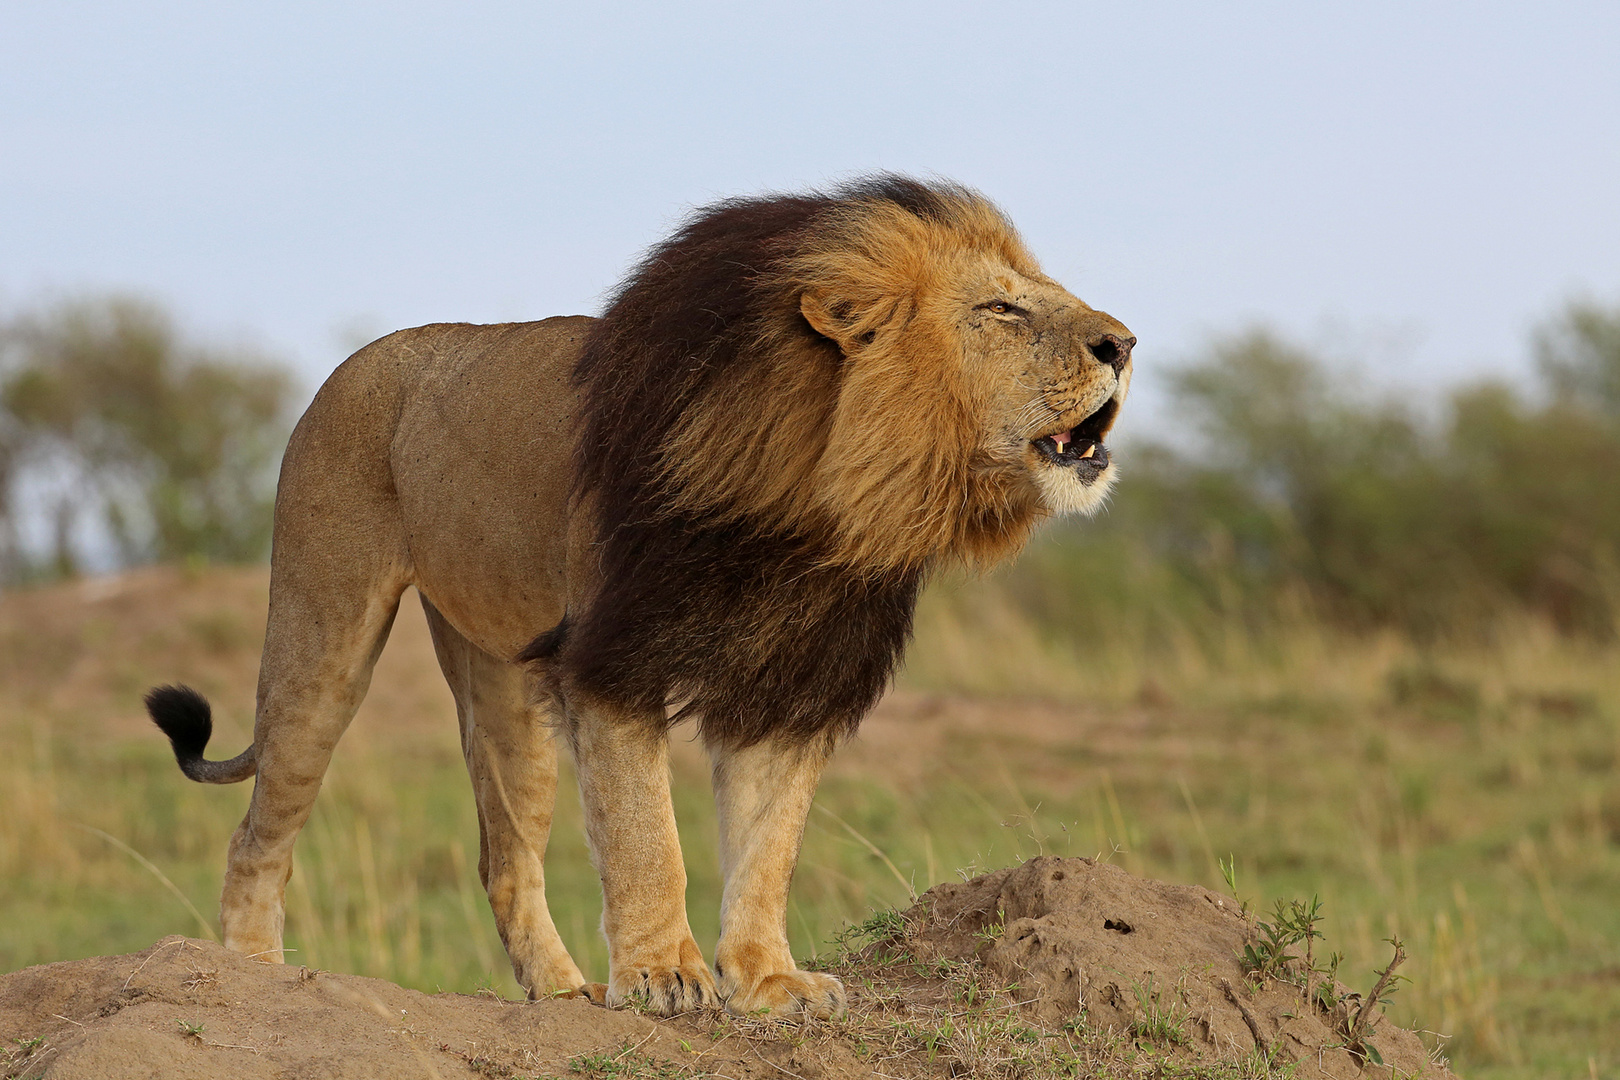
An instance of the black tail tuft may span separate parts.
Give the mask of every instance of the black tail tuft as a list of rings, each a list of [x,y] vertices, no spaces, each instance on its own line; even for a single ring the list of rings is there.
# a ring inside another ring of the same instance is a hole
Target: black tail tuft
[[[211,707],[200,693],[186,686],[171,685],[153,688],[146,695],[144,701],[151,718],[169,739],[181,769],[190,775],[202,758],[212,732]]]

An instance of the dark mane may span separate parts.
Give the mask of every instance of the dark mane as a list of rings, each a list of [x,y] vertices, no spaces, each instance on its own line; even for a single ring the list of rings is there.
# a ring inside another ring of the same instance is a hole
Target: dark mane
[[[729,397],[761,406],[748,420],[765,431],[747,437],[764,442],[773,430],[766,398],[786,394],[799,424],[783,458],[760,445],[759,470],[817,459],[845,373],[840,348],[815,333],[799,312],[797,294],[783,286],[784,267],[826,223],[882,208],[926,221],[945,220],[970,193],[884,174],[826,193],[734,199],[700,210],[629,274],[590,333],[574,373],[581,407],[575,458],[575,500],[597,514],[601,588],[586,610],[570,612],[567,628],[536,641],[528,656],[555,655],[556,673],[594,693],[662,718],[666,703],[685,702],[709,739],[743,746],[773,735],[799,739],[852,732],[886,686],[911,632],[913,610],[925,565],[859,570],[831,560],[825,537],[748,514],[683,502],[668,453],[685,423],[708,403]],[[760,371],[772,362],[791,385]]]

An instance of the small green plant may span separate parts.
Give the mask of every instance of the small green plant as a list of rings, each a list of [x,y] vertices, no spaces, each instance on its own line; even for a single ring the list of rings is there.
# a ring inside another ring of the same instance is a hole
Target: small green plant
[[[1185,1017],[1172,1000],[1166,1003],[1164,994],[1155,989],[1153,975],[1149,972],[1145,984],[1133,979],[1131,984],[1132,992],[1141,1015],[1131,1022],[1130,1032],[1131,1038],[1169,1045],[1181,1045],[1188,1041],[1183,1025]]]
[[[1335,951],[1329,955],[1326,961],[1320,965],[1309,968],[1307,977],[1311,984],[1307,986],[1307,997],[1323,1010],[1332,1013],[1339,1003],[1340,999],[1336,988],[1339,968],[1344,958],[1342,953]]]
[[[956,1025],[950,1016],[935,1017],[935,1023],[918,1022],[903,1022],[897,1026],[903,1034],[921,1044],[926,1052],[927,1060],[933,1061],[942,1048],[948,1046],[957,1033]]]
[[[569,1073],[591,1080],[674,1080],[678,1077],[691,1075],[685,1068],[668,1062],[663,1062],[644,1054],[638,1053],[628,1044],[616,1052],[601,1052],[576,1056],[568,1062]]]
[[[42,1067],[43,1059],[51,1050],[43,1036],[29,1038],[14,1038],[10,1040],[12,1046],[0,1051],[0,1078],[22,1080],[43,1075],[36,1070]]]
[[[650,1012],[651,1002],[649,989],[644,985],[633,989],[623,998],[622,1007],[638,1015],[647,1016]]]
[[[1317,925],[1321,918],[1322,903],[1318,895],[1313,895],[1309,902],[1297,900],[1276,900],[1272,922],[1257,921],[1258,939],[1245,945],[1241,961],[1245,971],[1259,978],[1281,978],[1289,981],[1308,980],[1315,970],[1312,948],[1314,940],[1323,936]],[[1289,950],[1303,944],[1307,954],[1302,958],[1294,956]],[[1304,971],[1297,971],[1296,966],[1303,959]]]
[[[1386,939],[1395,949],[1391,962],[1377,973],[1377,982],[1358,1007],[1351,1008],[1352,995],[1339,996],[1336,978],[1344,957],[1335,951],[1321,964],[1314,960],[1313,942],[1323,936],[1318,927],[1322,905],[1319,897],[1314,894],[1309,902],[1276,900],[1272,921],[1259,921],[1257,939],[1245,946],[1241,962],[1245,971],[1258,980],[1275,978],[1298,986],[1307,1001],[1327,1014],[1344,1040],[1342,1045],[1357,1058],[1375,1065],[1385,1064],[1377,1049],[1368,1040],[1374,1031],[1374,1010],[1394,993],[1403,977],[1394,973],[1407,957],[1399,938]],[[1304,957],[1296,956],[1291,950],[1303,944]]]
[[[903,914],[894,908],[873,912],[868,918],[859,923],[848,924],[829,940],[835,946],[838,960],[847,960],[862,950],[875,946],[873,959],[886,963],[903,962],[909,958],[904,947],[907,934],[907,927]]]
[[[1246,918],[1249,908],[1248,900],[1238,897],[1236,859],[1234,854],[1229,853],[1226,859],[1217,859],[1217,864],[1228,889],[1234,900],[1238,902],[1240,911]]]
[[[0,1052],[0,1076],[9,1080],[13,1077],[33,1076],[38,1074],[33,1071],[41,1062],[34,1055],[45,1046],[44,1036],[29,1038],[14,1038],[10,1040],[12,1047]]]
[[[898,910],[890,909],[874,912],[869,918],[851,928],[855,935],[870,943],[897,939],[905,936],[906,926],[903,916]]]
[[[1318,927],[1321,920],[1322,902],[1314,893],[1309,902],[1277,900],[1274,908],[1272,921],[1258,921],[1258,939],[1245,946],[1241,962],[1245,971],[1258,981],[1273,977],[1299,986],[1306,1001],[1330,1016],[1339,1015],[1341,1003],[1337,979],[1344,955],[1334,951],[1322,962],[1315,961],[1314,942],[1324,936]],[[1296,956],[1291,950],[1303,945],[1304,957]]]
[[[192,1022],[176,1018],[175,1022],[178,1026],[183,1036],[201,1040],[204,1032],[204,1025],[199,1022]]]

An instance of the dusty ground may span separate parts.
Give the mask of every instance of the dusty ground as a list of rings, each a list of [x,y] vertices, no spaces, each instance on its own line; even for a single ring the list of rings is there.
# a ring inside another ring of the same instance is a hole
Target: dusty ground
[[[632,1012],[604,1010],[578,999],[515,1004],[492,996],[428,995],[374,979],[254,962],[206,941],[172,936],[139,953],[38,966],[0,977],[0,1033],[8,1048],[5,1078],[331,1078],[788,1076],[808,1080],[866,1077],[1125,1075],[1353,1077],[1449,1077],[1411,1033],[1399,1030],[1374,1010],[1359,1045],[1346,1048],[1360,999],[1335,985],[1326,1005],[1311,1006],[1290,977],[1259,979],[1238,958],[1256,936],[1254,923],[1214,892],[1138,879],[1115,866],[1078,858],[1042,857],[965,882],[938,886],[909,911],[866,928],[868,944],[829,963],[851,989],[851,1014],[843,1022],[809,1025],[703,1015],[658,1022]]]
[[[1086,859],[1043,856],[969,881],[939,885],[923,897],[907,932],[908,945],[924,960],[978,961],[1004,984],[1017,984],[1023,1010],[1055,1027],[1081,1016],[1089,1029],[1129,1034],[1137,1041],[1161,1044],[1175,1056],[1204,1062],[1253,1060],[1257,1053],[1273,1066],[1292,1066],[1295,1077],[1389,1076],[1376,1063],[1388,1064],[1395,1076],[1450,1075],[1431,1061],[1417,1035],[1396,1028],[1371,1007],[1361,1028],[1355,1027],[1364,1000],[1346,987],[1314,973],[1308,984],[1303,960],[1283,964],[1275,976],[1264,976],[1240,961],[1246,947],[1260,944],[1255,921],[1228,899],[1201,887],[1170,885],[1133,876],[1117,866]]]

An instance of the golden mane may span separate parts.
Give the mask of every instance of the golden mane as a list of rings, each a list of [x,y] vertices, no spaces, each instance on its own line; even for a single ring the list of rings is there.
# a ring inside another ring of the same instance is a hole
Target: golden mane
[[[594,514],[600,586],[588,603],[534,641],[523,657],[548,660],[568,684],[661,717],[668,702],[700,717],[705,738],[745,745],[767,737],[810,738],[853,731],[886,685],[908,638],[918,589],[931,567],[948,558],[984,565],[1015,553],[1047,509],[1019,466],[988,454],[984,399],[1020,375],[1009,356],[975,364],[958,327],[968,269],[990,267],[1045,282],[1008,220],[984,198],[957,186],[880,175],[829,194],[732,200],[701,211],[634,269],[588,335],[573,375],[579,394],[574,471],[575,499]]]
[[[688,512],[814,538],[829,561],[869,572],[921,566],[944,557],[983,565],[1016,553],[1043,512],[1016,477],[986,460],[979,440],[976,372],[965,360],[955,310],[965,273],[986,257],[1026,277],[1044,277],[1008,219],[983,197],[961,188],[934,184],[924,212],[865,189],[821,211],[791,241],[791,250],[757,275],[751,290],[759,315],[749,349],[750,361],[688,407],[673,432],[665,465],[672,505]],[[811,316],[826,329],[830,320],[836,340],[814,330]]]

